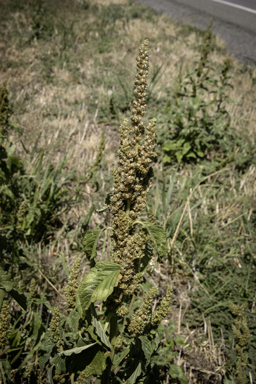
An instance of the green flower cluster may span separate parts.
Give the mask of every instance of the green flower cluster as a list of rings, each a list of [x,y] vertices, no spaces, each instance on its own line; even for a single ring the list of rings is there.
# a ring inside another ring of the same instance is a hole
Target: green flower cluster
[[[55,306],[52,319],[50,323],[50,327],[52,338],[52,340],[55,344],[57,348],[58,352],[60,352],[61,348],[61,343],[60,324],[60,320],[61,320],[59,308]]]
[[[113,215],[112,226],[114,230],[113,237],[113,245],[112,260],[121,266],[121,276],[119,287],[124,294],[131,294],[136,288],[141,280],[141,276],[136,276],[140,272],[141,260],[144,255],[146,232],[142,229],[137,231],[135,225],[141,211],[145,208],[147,195],[150,187],[153,174],[150,164],[156,155],[154,151],[156,144],[155,119],[151,120],[146,128],[142,120],[146,110],[146,92],[148,72],[148,39],[142,44],[137,59],[137,71],[135,82],[132,121],[131,126],[126,119],[121,126],[120,131],[120,143],[118,153],[118,169],[113,171],[114,177],[114,185],[113,194],[111,198],[111,211]]]
[[[162,320],[166,318],[166,317],[170,311],[172,295],[172,288],[171,284],[168,288],[164,297],[161,301],[157,309],[153,314],[152,319],[151,321],[152,325],[159,325]]]
[[[68,284],[64,289],[65,297],[66,295],[67,303],[68,307],[70,310],[75,308],[76,304],[76,295],[78,287],[78,277],[80,266],[81,260],[79,257],[73,264],[71,273],[69,277]]]
[[[135,336],[138,335],[142,334],[144,329],[148,323],[149,323],[151,318],[152,304],[156,294],[157,294],[158,290],[158,288],[154,286],[149,291],[145,297],[142,305],[135,313],[129,325],[128,329],[131,335]]]

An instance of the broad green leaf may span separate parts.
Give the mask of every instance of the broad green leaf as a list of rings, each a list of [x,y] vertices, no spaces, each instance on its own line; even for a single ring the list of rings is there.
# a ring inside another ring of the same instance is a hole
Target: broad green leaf
[[[104,229],[95,229],[93,230],[89,230],[86,234],[83,243],[83,249],[87,256],[88,260],[90,260],[96,257],[97,254],[96,251],[98,241]]]
[[[193,97],[189,100],[190,108],[191,108],[192,116],[195,116],[197,112],[199,109],[200,105],[200,101],[199,97]]]
[[[176,379],[174,378],[178,378],[181,384],[187,384],[187,380],[185,375],[183,371],[179,366],[172,364],[171,366],[170,364],[169,373],[170,377]]]
[[[190,143],[189,142],[185,142],[182,148],[182,154],[185,155],[188,153],[191,147]]]
[[[183,145],[185,141],[185,139],[177,139],[179,140],[174,140],[170,142],[166,142],[162,147],[163,150],[168,152],[169,151],[175,151],[181,148]]]
[[[0,288],[2,288],[10,294],[25,311],[27,308],[27,299],[15,282],[14,282],[8,274],[8,273],[4,271],[0,268]]]
[[[186,154],[186,157],[189,158],[196,158],[196,156],[194,152],[190,152]],[[198,154],[198,151],[195,152]]]
[[[73,310],[69,313],[67,321],[68,325],[69,324],[73,331],[76,331],[77,330],[78,322],[80,318],[79,313]]]
[[[42,338],[41,339],[40,345],[38,347],[38,358],[39,366],[41,371],[43,370],[46,364],[49,360],[51,356],[52,351],[55,345],[56,344],[52,342],[50,334],[44,334]]]
[[[151,342],[151,346],[154,352],[157,350],[161,341],[161,336],[160,338],[158,332],[156,336],[155,334],[154,337],[152,341]]]
[[[123,348],[123,351],[119,353],[116,353],[114,357],[113,366],[116,368],[128,354],[130,350],[130,346],[126,346],[128,347]]]
[[[148,241],[149,242],[145,242],[144,256],[141,261],[143,266],[144,270],[146,269],[153,256],[154,252],[152,244]]]
[[[175,155],[179,164],[181,163],[183,156],[182,152],[180,151],[179,151],[175,153]]]
[[[136,368],[132,374],[128,379],[129,380],[125,381],[125,384],[135,384],[136,382],[136,380],[140,375],[142,371],[141,368],[141,363],[139,362],[136,367]]]
[[[204,157],[204,153],[200,150],[197,150],[196,152],[199,157]]]
[[[15,199],[15,197],[11,190],[6,186],[3,191],[3,195],[4,194],[9,197],[13,200]]]
[[[12,329],[9,334],[9,342],[12,350],[13,349],[18,348],[20,345],[21,338],[20,336],[19,329]]]
[[[143,350],[145,357],[147,361],[147,365],[149,363],[153,352],[154,351],[152,347],[151,342],[147,337],[148,336],[140,336],[139,338],[141,341],[142,350]]]
[[[47,377],[49,384],[54,384],[53,380],[52,373],[54,366],[52,366],[48,369],[47,373]]]
[[[41,315],[40,317],[37,313],[33,313],[32,324],[32,335],[36,334],[37,336],[39,332],[42,325],[43,325]]]
[[[172,151],[178,148],[177,147],[177,146],[175,142],[169,142],[165,143],[162,147],[162,149],[165,151]]]
[[[91,362],[90,365],[94,369],[94,373],[96,376],[100,376],[102,374],[106,367],[106,357],[104,352],[99,350]]]
[[[165,230],[160,226],[149,222],[137,222],[143,225],[147,230],[149,234],[159,256],[161,258],[165,256],[168,250],[167,247],[167,243]]]
[[[102,327],[101,323],[94,317],[93,316],[92,323],[95,328],[95,331],[98,336],[103,344],[104,344],[109,348],[112,350],[112,347],[110,341],[107,336]]]
[[[16,156],[10,155],[8,155],[8,158],[6,163],[8,168],[10,172],[15,173],[22,167],[22,162],[20,158]]]
[[[58,354],[59,355],[55,355],[51,361],[51,364],[55,366],[57,371],[61,374],[62,374],[66,373],[66,369],[65,358],[64,358]]]
[[[164,164],[169,162],[171,160],[171,156],[167,155],[165,155],[162,161]]]
[[[78,296],[81,304],[84,309],[88,307],[90,303],[94,302],[98,300],[104,300],[112,293],[114,288],[118,285],[118,278],[120,269],[120,265],[110,262],[98,262],[94,268],[92,268],[82,281],[79,287],[78,292]]]
[[[0,268],[0,286],[1,286],[8,292],[13,289],[16,285],[17,284],[13,281],[11,279],[8,273]]]
[[[174,341],[176,345],[180,346],[184,346],[185,345],[185,341],[183,337],[179,336],[176,337],[172,340]]]
[[[66,356],[71,356],[73,353],[78,354],[87,349],[91,347],[96,344],[96,342],[94,343],[80,347],[78,347],[68,350],[63,351],[59,353],[60,355],[63,354]]]

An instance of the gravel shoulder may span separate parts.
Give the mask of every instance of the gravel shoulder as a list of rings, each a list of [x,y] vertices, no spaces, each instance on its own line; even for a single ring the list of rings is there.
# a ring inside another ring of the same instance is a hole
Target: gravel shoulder
[[[231,22],[227,22],[215,15],[213,25],[213,31],[217,36],[225,41],[229,54],[233,57],[248,64],[256,64],[256,36],[254,32],[248,28],[248,29],[238,26]],[[208,26],[212,16],[211,12],[205,12],[188,5],[182,4],[178,1],[162,0],[154,1],[156,0],[135,0],[142,5],[148,6],[158,11],[163,12],[171,17],[175,20],[179,21],[185,24],[192,24],[200,29],[205,30]]]

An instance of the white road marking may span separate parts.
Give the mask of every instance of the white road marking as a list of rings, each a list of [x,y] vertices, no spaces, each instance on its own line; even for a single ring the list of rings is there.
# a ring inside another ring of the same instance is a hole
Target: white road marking
[[[250,8],[245,7],[235,4],[231,3],[227,1],[221,0],[210,0],[213,1],[223,4],[236,8],[246,11],[251,13],[256,14],[256,10],[254,10]]]

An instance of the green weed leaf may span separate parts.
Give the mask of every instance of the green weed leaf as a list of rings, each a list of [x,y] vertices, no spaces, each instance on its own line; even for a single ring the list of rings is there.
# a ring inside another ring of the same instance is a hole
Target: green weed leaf
[[[151,357],[154,350],[153,351],[152,342],[146,337],[148,336],[140,336],[139,338],[141,341],[142,350],[143,350],[145,357],[147,361],[147,365],[150,361]]]
[[[114,288],[118,285],[118,279],[120,268],[118,264],[110,262],[98,262],[95,267],[91,269],[87,276],[83,279],[79,287],[78,292],[78,296],[83,309],[87,308],[92,303],[98,300],[104,300],[112,293]]]
[[[125,381],[125,384],[135,384],[136,382],[136,380],[140,375],[142,371],[141,367],[141,363],[138,363],[136,366],[135,370],[134,371],[130,377],[129,377],[127,381]]]
[[[91,360],[90,366],[92,366],[94,370],[94,374],[98,376],[99,376],[102,374],[106,367],[106,357],[103,351],[98,351],[92,361]]]
[[[54,357],[51,361],[52,365],[54,365],[55,366],[57,371],[62,374],[62,373],[66,373],[66,368],[65,359],[58,354],[59,355],[54,356]]]
[[[100,237],[104,230],[105,229],[95,229],[93,230],[89,230],[86,234],[83,243],[83,249],[89,261],[95,258],[97,254],[96,251],[98,241]]]
[[[110,341],[107,336],[102,327],[101,323],[94,317],[93,316],[92,324],[94,325],[96,333],[102,342],[104,344],[109,348],[112,350],[112,347]]]
[[[164,229],[160,226],[149,222],[136,222],[142,224],[147,230],[155,247],[156,251],[161,259],[163,257],[166,255],[168,249],[167,248],[166,234]]]
[[[179,336],[178,336],[173,339],[173,340],[177,346],[183,346],[185,345],[185,341],[183,337]]]
[[[172,379],[173,378],[178,378],[181,384],[187,384],[187,380],[185,375],[181,368],[182,367],[180,367],[176,365],[172,364],[169,369],[169,373]]]
[[[10,155],[8,155],[8,158],[6,163],[9,170],[12,174],[17,172],[22,166],[22,162],[20,158],[16,156]]]
[[[63,351],[59,353],[60,355],[71,356],[74,352],[74,354],[78,354],[87,349],[91,347],[96,344],[96,342],[94,343],[80,347],[73,348],[69,350]]]
[[[122,349],[124,350],[120,353],[116,353],[114,358],[113,365],[116,368],[128,354],[130,350],[130,346],[128,346]]]
[[[4,271],[0,268],[0,288],[2,288],[8,292],[17,302],[25,311],[27,308],[27,298],[18,287],[16,283],[12,280],[8,273]]]

